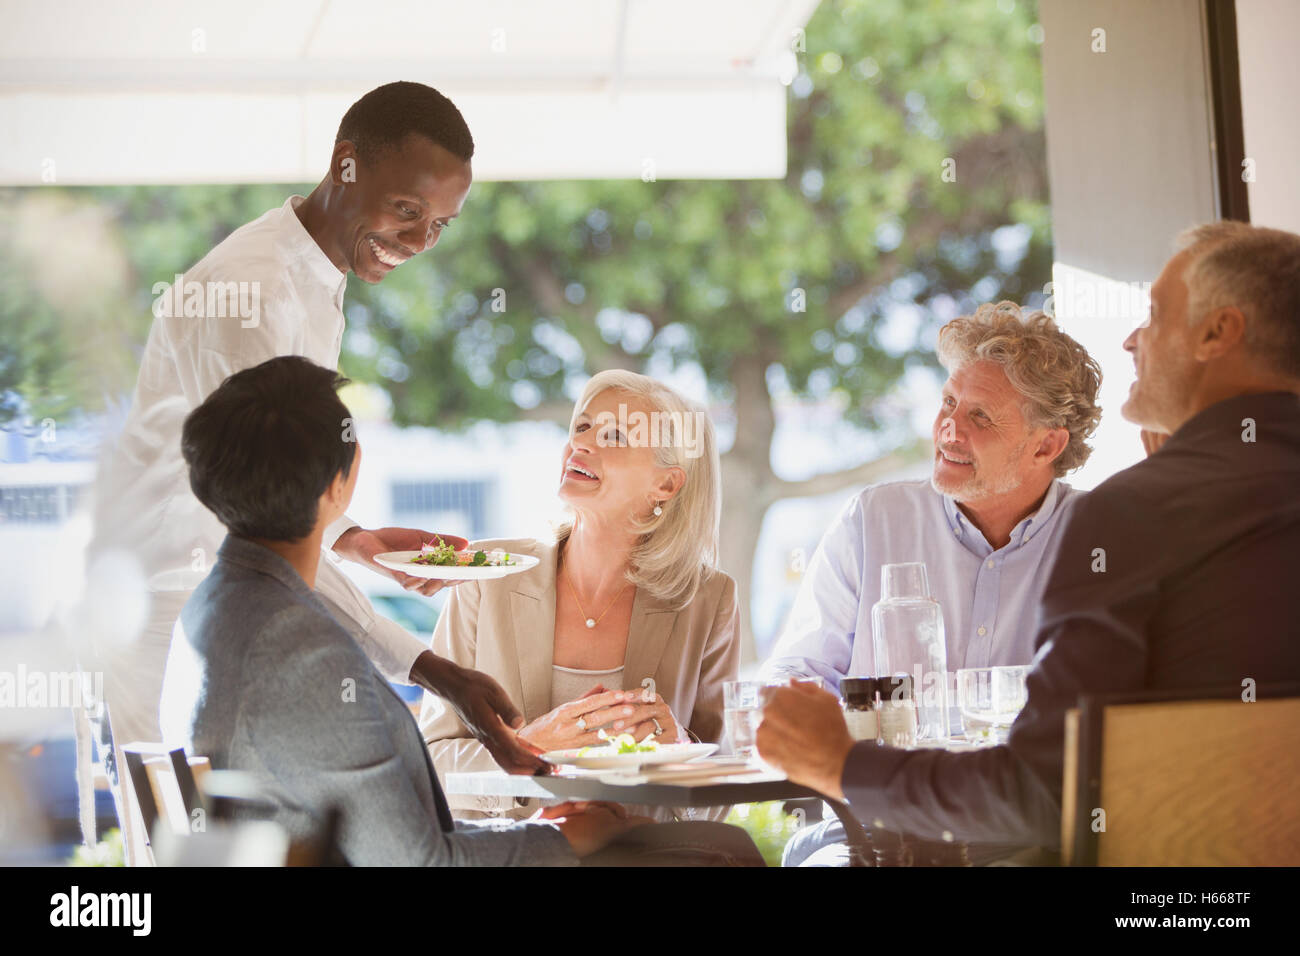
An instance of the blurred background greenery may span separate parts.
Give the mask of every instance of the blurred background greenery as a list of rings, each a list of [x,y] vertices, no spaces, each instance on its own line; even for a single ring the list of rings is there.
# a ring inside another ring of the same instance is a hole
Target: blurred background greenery
[[[785,803],[780,801],[735,806],[724,821],[739,826],[747,831],[758,848],[768,866],[780,866],[784,845],[806,823],[798,814],[785,812]]]
[[[923,447],[908,399],[909,375],[935,368],[930,344],[940,323],[984,300],[1033,298],[1051,276],[1039,28],[1034,4],[1021,0],[823,0],[796,47],[799,70],[788,90],[788,174],[780,181],[616,181],[480,183],[438,247],[372,287],[350,278],[343,371],[387,390],[395,423],[455,430],[477,421],[567,420],[571,398],[587,374],[613,366],[701,380],[725,440],[722,565],[739,583],[743,608],[750,605],[755,554],[764,517],[776,502],[857,487],[918,459]],[[154,283],[171,281],[233,230],[312,184],[10,189],[0,192],[0,426],[120,410],[129,395],[150,318]],[[860,437],[850,459],[811,473],[773,453],[777,406],[784,402],[832,403]],[[744,614],[744,658],[751,663],[758,654]]]

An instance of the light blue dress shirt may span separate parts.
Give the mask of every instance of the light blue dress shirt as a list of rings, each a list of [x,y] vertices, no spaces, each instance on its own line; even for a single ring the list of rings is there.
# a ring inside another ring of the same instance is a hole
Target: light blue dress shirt
[[[844,676],[875,676],[871,608],[880,598],[880,572],[884,563],[925,562],[932,596],[939,602],[944,617],[948,671],[971,667],[1029,664],[1033,656],[1040,597],[1051,568],[1055,542],[1073,500],[1083,493],[1056,479],[1052,482],[1038,510],[1015,525],[1008,544],[996,551],[950,498],[934,490],[927,479],[872,485],[853,498],[828,529],[809,564],[783,633],[761,673],[765,679],[794,674],[823,677],[828,688],[837,691]]]

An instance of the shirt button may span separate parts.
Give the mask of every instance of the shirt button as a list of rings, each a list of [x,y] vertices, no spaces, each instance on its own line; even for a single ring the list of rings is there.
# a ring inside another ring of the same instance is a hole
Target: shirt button
[[[978,636],[985,636],[987,632],[985,626],[980,626],[977,631]]]
[[[986,564],[987,568],[991,569],[994,568],[995,563],[993,559],[989,559]]]
[[[961,535],[961,531],[959,527],[954,527],[953,530],[955,535],[959,536]]]

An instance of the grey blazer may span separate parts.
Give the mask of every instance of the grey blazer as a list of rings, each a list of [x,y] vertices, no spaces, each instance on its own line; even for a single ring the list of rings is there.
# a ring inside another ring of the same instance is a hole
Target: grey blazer
[[[453,822],[414,718],[318,594],[312,591],[287,561],[263,546],[232,535],[223,541],[216,566],[185,605],[165,677],[161,718],[165,737],[183,743],[191,754],[208,756],[214,769],[235,769],[252,775],[275,806],[275,819],[295,838],[312,833],[332,804],[342,807],[340,847],[353,865],[571,865],[579,862],[564,836],[548,821],[492,827],[469,821]]]

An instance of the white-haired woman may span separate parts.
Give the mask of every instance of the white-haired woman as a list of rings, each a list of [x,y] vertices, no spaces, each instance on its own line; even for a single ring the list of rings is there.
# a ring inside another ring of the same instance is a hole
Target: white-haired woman
[[[716,568],[720,507],[720,478],[715,435],[707,413],[661,382],[617,369],[593,376],[576,404],[560,462],[558,495],[568,511],[553,540],[492,540],[477,545],[538,556],[537,568],[498,580],[462,583],[453,589],[434,631],[433,652],[497,678],[526,717],[520,735],[544,751],[599,744],[598,730],[668,741],[719,741],[723,730],[723,683],[736,678],[739,659],[736,582]],[[438,773],[495,769],[492,758],[439,699],[426,694],[420,723]],[[506,798],[449,796],[456,813],[528,814],[527,802]]]

